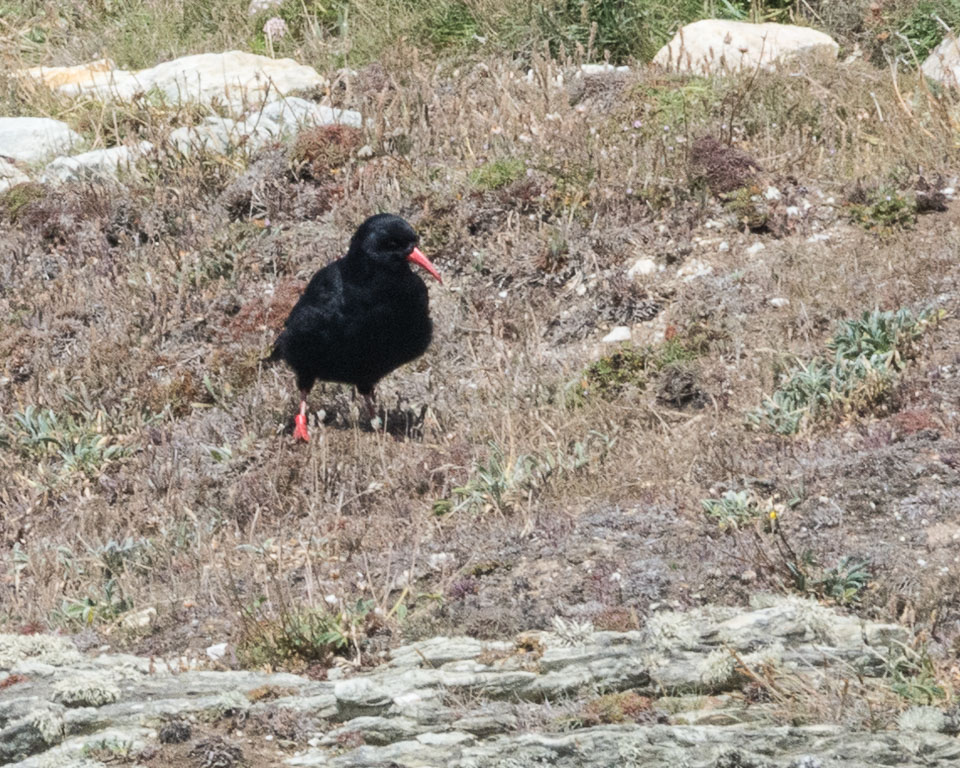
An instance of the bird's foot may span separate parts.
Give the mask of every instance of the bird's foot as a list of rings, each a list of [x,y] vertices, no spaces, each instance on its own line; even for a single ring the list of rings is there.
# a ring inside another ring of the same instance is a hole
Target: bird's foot
[[[307,418],[306,414],[301,412],[295,416],[295,426],[293,436],[296,441],[298,439],[308,443],[310,439],[307,427]]]
[[[364,404],[364,416],[367,421],[371,422],[377,419],[377,410],[375,396],[372,394],[363,394]]]

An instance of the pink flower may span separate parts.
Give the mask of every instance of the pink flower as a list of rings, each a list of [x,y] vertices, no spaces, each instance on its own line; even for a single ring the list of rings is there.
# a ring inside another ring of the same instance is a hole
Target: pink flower
[[[279,39],[285,36],[288,31],[288,27],[285,21],[279,17],[272,17],[265,22],[263,29],[264,33],[270,40]]]

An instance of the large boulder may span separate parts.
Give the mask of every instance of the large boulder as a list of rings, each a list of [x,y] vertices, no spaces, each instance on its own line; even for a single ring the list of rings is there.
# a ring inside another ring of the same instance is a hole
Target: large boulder
[[[312,68],[288,58],[276,59],[239,51],[229,51],[222,53],[207,53],[181,57],[147,69],[132,71],[118,69],[107,59],[70,67],[38,67],[21,71],[21,74],[68,94],[88,94],[99,97],[129,101],[141,95],[158,94],[170,104],[193,102],[204,104],[219,103],[236,108],[255,105],[295,91],[312,89],[326,84],[326,80]]]
[[[657,53],[652,62],[668,70],[703,75],[747,71],[759,68],[772,70],[785,61],[799,55],[815,55],[835,59],[839,49],[838,44],[827,34],[805,27],[772,23],[755,24],[744,22],[710,19],[692,23],[681,28],[674,38]]]
[[[75,144],[81,141],[81,137],[64,122],[44,117],[0,117],[0,155],[26,163],[33,163],[68,150]]]
[[[960,83],[960,40],[949,34],[928,56],[923,63],[921,69],[924,75],[943,84],[957,87]]]

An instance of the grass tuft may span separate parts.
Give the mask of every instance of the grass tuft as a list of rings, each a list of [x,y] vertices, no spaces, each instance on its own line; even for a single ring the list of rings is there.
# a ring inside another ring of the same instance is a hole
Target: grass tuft
[[[471,182],[480,189],[491,190],[500,189],[519,180],[525,172],[526,166],[522,159],[512,157],[504,157],[487,163],[472,171],[469,177]]]

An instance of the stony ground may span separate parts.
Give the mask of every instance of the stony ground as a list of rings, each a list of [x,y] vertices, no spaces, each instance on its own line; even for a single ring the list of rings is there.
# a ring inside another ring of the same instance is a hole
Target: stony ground
[[[585,766],[632,765],[751,766],[948,766],[960,759],[960,712],[920,706],[904,711],[897,730],[874,733],[852,730],[846,725],[783,725],[784,713],[810,689],[843,691],[838,700],[822,704],[866,711],[883,689],[892,659],[912,640],[900,625],[862,622],[802,599],[766,597],[750,610],[716,609],[657,613],[641,632],[598,632],[574,625],[559,625],[554,632],[528,632],[508,642],[443,637],[395,649],[377,670],[358,674],[337,667],[322,682],[291,674],[198,669],[187,659],[163,661],[111,654],[83,658],[68,641],[42,637],[0,636],[0,665],[9,675],[0,696],[0,761],[12,767],[121,765],[316,766]]]

